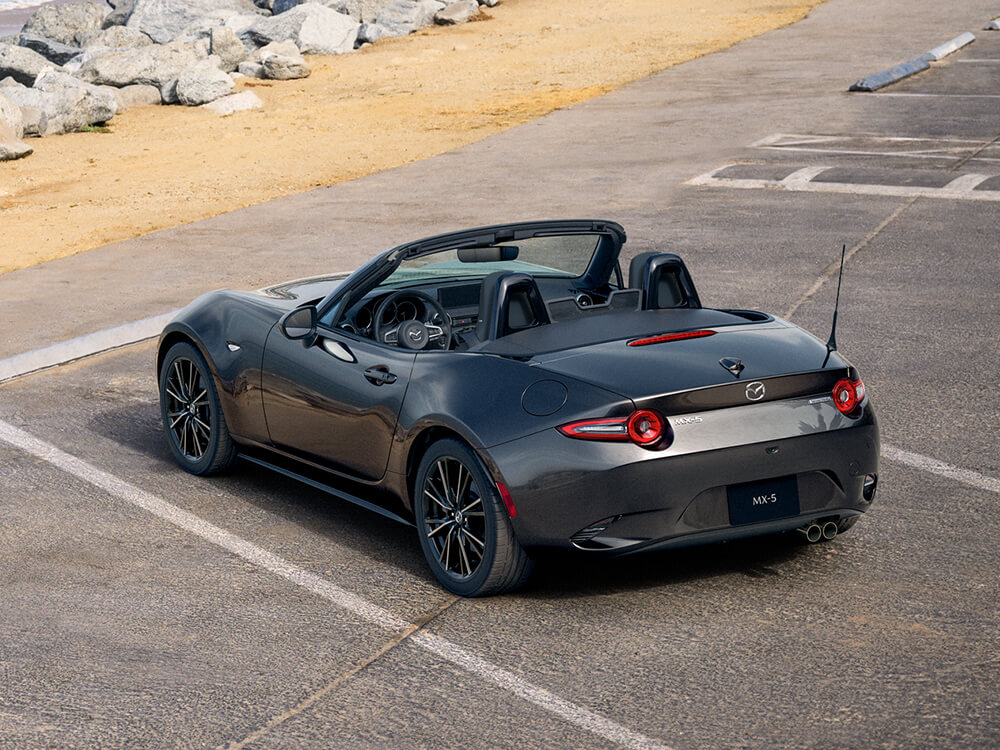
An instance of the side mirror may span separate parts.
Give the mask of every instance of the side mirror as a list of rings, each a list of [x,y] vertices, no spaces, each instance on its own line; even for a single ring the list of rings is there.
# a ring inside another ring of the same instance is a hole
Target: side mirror
[[[317,309],[311,305],[304,307],[297,308],[287,313],[279,320],[278,325],[283,335],[290,340],[302,340],[308,345],[312,342],[308,340],[316,337],[317,320]]]

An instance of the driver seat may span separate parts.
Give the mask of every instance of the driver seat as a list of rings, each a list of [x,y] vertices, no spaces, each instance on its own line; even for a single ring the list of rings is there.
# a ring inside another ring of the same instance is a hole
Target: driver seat
[[[496,339],[518,331],[550,323],[549,316],[536,282],[529,274],[521,272],[498,271],[490,274],[483,280],[480,293],[479,310],[476,333],[480,342]]]

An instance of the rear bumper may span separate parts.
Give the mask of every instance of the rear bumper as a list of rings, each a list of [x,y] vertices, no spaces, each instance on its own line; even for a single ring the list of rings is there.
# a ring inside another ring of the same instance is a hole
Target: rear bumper
[[[863,495],[864,476],[878,472],[879,432],[870,403],[861,418],[837,429],[683,454],[654,453],[630,444],[571,440],[553,429],[493,448],[490,452],[511,493],[518,514],[511,520],[521,543],[527,547],[576,548],[622,554],[636,551],[714,542],[794,529],[816,519],[841,519],[862,514],[872,505]],[[738,525],[730,524],[727,486],[789,476],[796,478],[800,511],[794,515]]]

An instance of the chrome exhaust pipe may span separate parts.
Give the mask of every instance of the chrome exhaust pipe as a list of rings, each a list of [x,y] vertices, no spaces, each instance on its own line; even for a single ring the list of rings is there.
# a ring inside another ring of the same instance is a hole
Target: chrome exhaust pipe
[[[814,522],[799,528],[798,531],[803,534],[809,543],[818,543],[823,536],[823,528],[817,523]]]
[[[828,541],[834,539],[839,530],[838,524],[832,521],[828,521],[822,525],[822,535],[824,539]]]

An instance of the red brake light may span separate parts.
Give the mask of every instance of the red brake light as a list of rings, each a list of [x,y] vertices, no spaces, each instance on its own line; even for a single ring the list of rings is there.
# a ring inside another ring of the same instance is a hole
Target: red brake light
[[[560,426],[556,428],[565,436],[577,439],[622,442],[630,440],[636,444],[645,447],[665,448],[670,443],[663,438],[670,433],[667,421],[657,412],[649,410],[638,410],[628,417],[593,419],[583,420]]]
[[[657,413],[647,410],[641,410],[633,413],[629,418],[627,424],[627,429],[630,439],[637,444],[643,446],[650,445],[660,440],[664,431],[664,420]]]
[[[704,337],[713,335],[717,332],[710,330],[700,330],[696,331],[691,331],[661,335],[629,341],[627,345],[631,347],[642,346],[679,340]]]
[[[844,414],[851,414],[865,398],[865,386],[861,380],[853,381],[845,379],[841,379],[834,385],[832,393],[834,402],[838,410]]]

